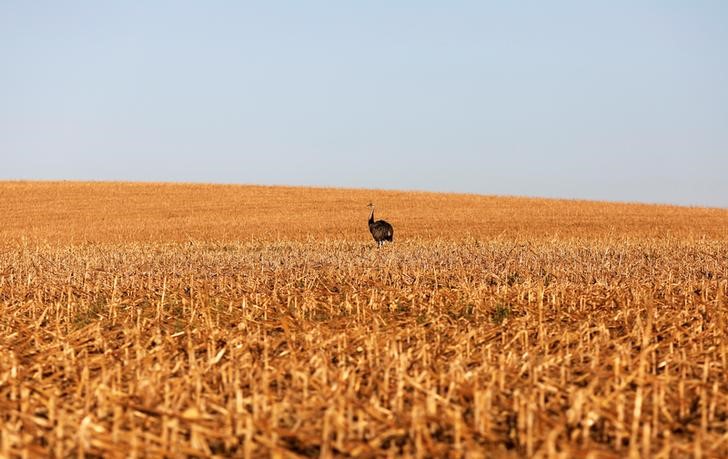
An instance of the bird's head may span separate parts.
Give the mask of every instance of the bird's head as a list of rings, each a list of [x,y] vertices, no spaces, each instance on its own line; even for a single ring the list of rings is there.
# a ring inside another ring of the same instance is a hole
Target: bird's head
[[[371,202],[366,206],[369,208],[374,208],[373,202],[372,204]]]

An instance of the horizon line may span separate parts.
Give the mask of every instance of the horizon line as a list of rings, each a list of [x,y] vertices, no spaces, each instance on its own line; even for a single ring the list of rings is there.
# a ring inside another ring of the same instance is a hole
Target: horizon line
[[[472,196],[494,198],[542,200],[547,201],[561,201],[608,204],[618,204],[632,206],[652,206],[711,210],[728,211],[728,207],[712,206],[697,204],[682,204],[663,202],[632,201],[554,196],[520,195],[508,194],[491,194],[472,192],[441,190],[432,190],[412,188],[380,188],[322,185],[287,184],[275,183],[227,182],[203,181],[163,181],[145,180],[89,179],[31,178],[0,178],[0,183],[41,183],[112,184],[167,185],[201,185],[216,186],[265,187],[292,188],[329,190],[351,190],[430,194]]]

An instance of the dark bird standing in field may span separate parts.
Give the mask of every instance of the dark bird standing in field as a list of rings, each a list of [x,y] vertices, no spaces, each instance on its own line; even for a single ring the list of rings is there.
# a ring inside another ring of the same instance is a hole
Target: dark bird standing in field
[[[369,229],[378,246],[381,246],[385,241],[392,242],[393,240],[393,226],[384,220],[374,220],[374,206],[371,202],[368,206],[371,210],[370,216],[368,221]]]

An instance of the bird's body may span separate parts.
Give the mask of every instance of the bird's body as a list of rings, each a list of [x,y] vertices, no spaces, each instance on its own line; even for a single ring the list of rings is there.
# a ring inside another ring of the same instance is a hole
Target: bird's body
[[[381,246],[385,242],[393,242],[393,226],[384,220],[374,220],[374,207],[371,203],[369,206],[371,210],[370,216],[368,222],[369,230],[378,246]]]

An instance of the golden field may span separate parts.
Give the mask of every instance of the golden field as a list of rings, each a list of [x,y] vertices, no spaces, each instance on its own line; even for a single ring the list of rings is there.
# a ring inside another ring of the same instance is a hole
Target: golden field
[[[0,182],[0,457],[567,457],[728,457],[728,210],[412,192],[211,185],[47,182]],[[394,243],[377,249],[366,229],[369,201],[395,227]]]

